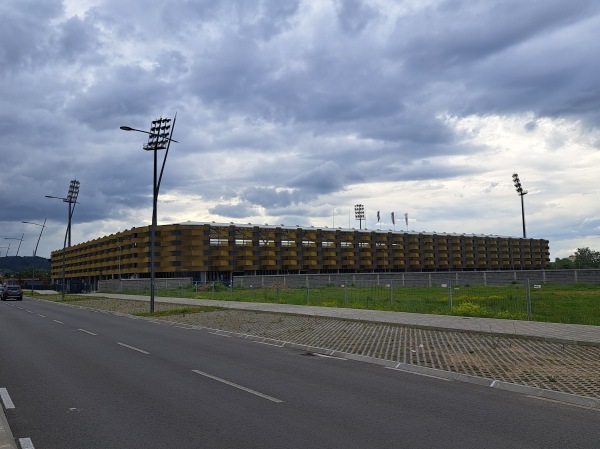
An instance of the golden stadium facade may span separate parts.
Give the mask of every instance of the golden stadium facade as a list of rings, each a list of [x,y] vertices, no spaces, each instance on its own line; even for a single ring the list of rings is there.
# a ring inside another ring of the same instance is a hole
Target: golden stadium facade
[[[317,273],[353,273],[376,272],[515,270],[546,269],[550,263],[549,241],[542,239],[520,238],[486,235],[436,233],[314,227],[268,226],[189,222],[157,226],[155,241],[155,274],[157,278],[191,277],[194,281],[203,282],[246,275]],[[130,229],[66,248],[63,260],[63,250],[53,251],[51,255],[52,278],[93,284],[100,280],[150,278],[150,226]]]

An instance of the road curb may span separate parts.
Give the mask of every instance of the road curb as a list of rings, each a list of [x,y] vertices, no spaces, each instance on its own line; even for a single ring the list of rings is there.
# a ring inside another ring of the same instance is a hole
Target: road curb
[[[5,415],[3,407],[0,406],[0,449],[18,449]]]

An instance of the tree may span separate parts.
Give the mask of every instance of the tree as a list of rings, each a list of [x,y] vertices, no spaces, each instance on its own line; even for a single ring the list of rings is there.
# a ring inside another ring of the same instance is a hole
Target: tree
[[[600,252],[592,250],[588,247],[583,248],[578,248],[575,254],[576,258],[575,263],[575,268],[581,269],[586,268],[600,268]]]
[[[561,259],[557,257],[553,263],[551,263],[551,268],[556,269],[573,269],[575,266],[574,262],[570,259],[569,258],[565,258]]]

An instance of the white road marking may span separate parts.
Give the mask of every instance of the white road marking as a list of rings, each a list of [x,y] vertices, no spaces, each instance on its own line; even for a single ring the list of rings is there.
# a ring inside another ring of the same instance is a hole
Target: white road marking
[[[148,352],[143,350],[126,344],[119,342],[117,342],[117,344],[125,347],[136,351],[145,354],[151,354]]]
[[[311,353],[315,356],[325,358],[330,358],[340,360],[347,361],[348,359],[342,357],[334,356],[318,353]]]
[[[281,344],[277,344],[266,342],[258,341],[254,341],[254,343],[257,343],[267,345],[279,347],[283,347],[285,345]]]
[[[19,442],[21,449],[35,449],[31,439],[29,438],[19,438]]]
[[[52,320],[52,321],[57,323],[60,324],[65,324],[61,321],[57,320]]]
[[[600,409],[594,408],[592,406],[588,406],[581,404],[576,404],[568,402],[537,396],[531,395],[527,395],[527,397],[540,400],[554,403],[560,405],[572,406],[573,407],[581,408],[592,411],[600,412]]]
[[[421,376],[428,377],[440,380],[447,381],[451,381],[451,379],[448,379],[441,377],[413,371],[405,370],[399,368],[391,367],[384,367],[387,369],[404,372],[406,373],[415,374]]]
[[[37,316],[42,317],[46,318],[45,317],[47,316],[41,314],[37,314]]]
[[[277,403],[282,403],[283,401],[279,399],[273,397],[259,392],[232,382],[226,380],[209,374],[198,370],[191,370],[194,372],[201,375],[217,381],[233,387],[247,392],[263,398]]]
[[[94,333],[83,329],[79,329],[77,330],[85,333],[86,333],[90,335],[96,336],[98,335]]]
[[[0,388],[0,398],[4,404],[5,409],[13,409],[15,408],[14,404],[11,399],[6,388]]]
[[[217,332],[207,332],[210,334],[218,336],[227,337],[231,337],[231,335],[229,335]]]

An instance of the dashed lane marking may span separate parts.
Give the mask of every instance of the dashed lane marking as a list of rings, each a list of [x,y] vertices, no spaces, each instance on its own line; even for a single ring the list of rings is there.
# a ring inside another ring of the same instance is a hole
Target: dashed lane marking
[[[284,402],[281,400],[265,394],[226,380],[212,375],[198,370],[191,370],[194,372],[201,375],[233,387],[252,394],[261,397],[270,401],[278,403]]]
[[[150,354],[150,353],[144,350],[126,344],[121,342],[117,342],[118,345],[128,348],[144,354]]]

